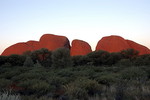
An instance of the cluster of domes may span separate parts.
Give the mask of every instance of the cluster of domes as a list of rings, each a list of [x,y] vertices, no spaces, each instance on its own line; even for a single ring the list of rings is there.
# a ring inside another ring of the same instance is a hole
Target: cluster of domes
[[[69,48],[71,56],[81,55],[85,55],[91,52],[92,52],[91,46],[86,42],[81,40],[77,40],[77,39],[72,41],[72,45],[70,47],[70,43],[67,37],[63,36],[61,36],[50,34],[44,34],[40,39],[39,41],[32,41],[17,43],[5,49],[1,55],[6,56],[13,54],[18,54],[20,55],[27,51],[33,51],[38,50],[42,48],[47,48],[47,49],[52,51],[62,47]],[[118,52],[122,50],[125,50],[131,48],[136,50],[139,51],[139,55],[148,54],[150,54],[150,50],[146,47],[137,43],[134,42],[130,40],[126,40],[123,38],[119,36],[108,36],[106,37],[102,37],[104,38],[100,39],[98,43],[97,42],[96,50],[102,50],[110,52]]]

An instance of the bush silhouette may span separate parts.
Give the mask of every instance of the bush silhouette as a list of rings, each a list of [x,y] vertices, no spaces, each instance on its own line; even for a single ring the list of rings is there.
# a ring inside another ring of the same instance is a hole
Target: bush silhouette
[[[69,49],[65,48],[60,48],[52,52],[52,67],[57,68],[63,68],[72,66],[72,61],[70,56],[70,52]]]

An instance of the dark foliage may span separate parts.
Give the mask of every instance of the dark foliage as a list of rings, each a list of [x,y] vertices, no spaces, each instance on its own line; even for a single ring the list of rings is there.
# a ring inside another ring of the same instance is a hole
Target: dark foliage
[[[89,100],[88,97],[93,97],[97,94],[100,98],[100,100],[104,98],[104,97],[108,100],[135,100],[136,98],[140,98],[140,100],[149,100],[150,96],[149,94],[150,86],[150,55],[144,55],[138,56],[134,50],[130,50],[124,51],[117,53],[109,53],[105,51],[96,51],[92,52],[87,55],[83,56],[76,56],[70,57],[70,53],[68,49],[60,48],[55,51],[51,52],[46,49],[43,49],[28,53],[26,56],[12,55],[7,57],[5,56],[0,56],[0,90],[10,89],[15,92],[25,96],[32,96],[36,98],[41,98],[43,95],[46,99],[49,98],[54,98],[56,99],[65,98],[69,100],[81,99],[84,100]]]
[[[42,49],[31,52],[31,54],[30,55],[34,62],[34,63],[39,62],[42,66],[47,67],[51,67],[52,62],[51,58],[52,52],[47,49],[43,48]]]
[[[60,48],[58,49],[54,51],[53,50],[52,57],[52,66],[55,68],[63,68],[72,66],[72,63],[69,49],[65,48]]]

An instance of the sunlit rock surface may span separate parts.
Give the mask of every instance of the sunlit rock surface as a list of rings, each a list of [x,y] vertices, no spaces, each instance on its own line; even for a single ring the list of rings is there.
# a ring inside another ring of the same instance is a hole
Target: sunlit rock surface
[[[39,43],[40,41],[40,48],[46,48],[50,50],[55,50],[55,49],[63,47],[71,49],[70,48],[70,43],[67,37],[63,36],[54,35],[50,34],[44,34],[40,39]]]
[[[56,50],[54,49],[65,47],[70,49],[70,52],[71,56],[81,55],[85,55],[91,52],[92,52],[91,47],[87,42],[81,40],[77,40],[77,39],[72,41],[72,47],[70,47],[70,43],[67,37],[63,36],[56,35],[50,34],[44,34],[40,39],[39,41],[34,41],[22,42],[14,44],[9,47],[5,49],[1,55],[7,56],[13,54],[18,54],[20,55],[26,52],[27,51],[33,51],[38,50],[42,48],[46,48],[51,51]],[[139,51],[139,55],[148,54],[150,54],[150,50],[146,47],[142,45],[137,43],[130,40],[126,40],[123,38],[119,36],[111,35],[113,36],[108,36],[104,37],[98,41],[96,48],[96,52],[98,50],[102,50],[110,52],[121,52],[119,51],[129,49],[131,48],[136,50]]]
[[[81,55],[85,55],[91,52],[92,52],[91,47],[87,42],[80,40],[76,40],[78,39],[72,41],[72,46],[70,52],[71,52],[71,56]]]
[[[135,50],[139,51],[139,55],[148,54],[150,54],[150,50],[146,47],[137,43],[134,42],[130,40],[126,40],[130,47],[131,48],[135,49]]]
[[[130,47],[126,41],[126,40],[119,36],[106,36],[108,37],[103,37],[98,43],[96,47],[96,50],[102,50],[110,52],[118,52],[122,50],[124,50],[128,48],[130,48]]]
[[[39,43],[38,41],[31,41],[19,43],[17,43],[5,49],[3,53],[1,55],[7,56],[13,54],[18,54],[20,55],[27,51],[32,51],[37,50],[43,48],[47,48],[49,50],[54,50],[58,48],[65,47],[70,49],[70,44],[68,38],[64,36],[61,36],[49,34],[44,34],[40,39]]]
[[[104,37],[100,40],[99,40],[98,44],[97,42],[96,50],[102,50],[110,52],[121,52],[119,51],[129,49],[131,48],[136,50],[139,51],[139,55],[148,54],[150,54],[150,50],[146,47],[144,46],[129,40],[125,40],[125,39],[119,36],[115,36],[114,35],[110,36]]]

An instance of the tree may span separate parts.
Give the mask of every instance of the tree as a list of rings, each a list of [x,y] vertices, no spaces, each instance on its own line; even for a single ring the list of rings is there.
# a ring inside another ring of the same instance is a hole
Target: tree
[[[134,63],[136,66],[140,66],[147,65],[145,66],[150,65],[150,54],[146,54],[144,55],[138,56],[135,60],[134,58]]]
[[[108,65],[112,65],[117,63],[117,62],[121,60],[121,54],[119,53],[113,52],[112,54],[111,52],[107,62]]]
[[[51,51],[47,50],[49,49],[42,48],[42,49],[34,51],[31,53],[31,57],[35,63],[36,62],[38,61],[41,65],[46,67],[50,67],[52,62],[51,61],[51,53],[52,55]]]
[[[34,63],[32,59],[30,58],[32,57],[27,56],[25,61],[23,65],[24,66],[29,67],[33,67],[34,65]]]
[[[129,67],[131,68],[127,68],[122,71],[121,72],[120,76],[120,80],[118,80],[119,85],[118,83],[117,85],[116,92],[117,92],[116,95],[116,100],[122,100],[121,97],[122,99],[125,94],[127,95],[127,94],[131,96],[133,96],[138,95],[136,96],[140,99],[138,100],[144,100],[143,97],[144,97],[143,94],[144,90],[143,92],[142,85],[144,85],[146,82],[147,78],[147,74],[142,68],[136,67]],[[128,90],[125,91],[125,89],[127,89],[128,87]]]
[[[63,68],[67,67],[72,66],[72,61],[71,60],[70,53],[69,49],[65,48],[60,48],[52,52],[52,66],[55,68]]]
[[[90,65],[88,58],[85,54],[84,56],[78,55],[80,56],[72,56],[73,66],[77,66],[86,65]]]
[[[13,55],[8,56],[7,58],[7,62],[11,64],[13,66],[17,66],[15,65],[22,66],[25,60],[25,56],[13,54]]]
[[[104,65],[107,64],[108,59],[110,55],[107,51],[98,50],[100,51],[95,51],[90,53],[87,55],[89,60],[89,64],[90,63],[96,66],[100,65]]]
[[[121,53],[123,57],[123,58],[127,59],[128,58],[133,58],[138,56],[139,52],[136,50],[132,49],[128,49],[126,50],[122,50]]]
[[[7,56],[0,56],[0,66],[6,63],[7,61]]]

